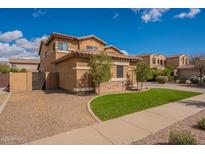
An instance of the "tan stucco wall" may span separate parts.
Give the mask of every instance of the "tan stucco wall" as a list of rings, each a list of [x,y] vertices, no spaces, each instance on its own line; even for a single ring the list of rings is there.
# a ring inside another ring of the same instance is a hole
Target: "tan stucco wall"
[[[11,73],[9,74],[10,78],[9,82],[10,88],[10,92],[23,92],[32,91],[32,74],[31,72],[27,72],[25,73]]]
[[[51,53],[47,55],[47,57],[40,60],[40,66],[39,70],[43,72],[56,72],[56,66],[54,62],[56,58],[56,52],[51,52]]]
[[[166,60],[168,65],[171,65],[175,67],[175,68],[179,66],[180,66],[179,63],[179,58],[167,58]]]
[[[57,72],[59,72],[59,87],[72,92],[74,87],[75,89],[77,85],[76,74],[76,70],[72,68],[76,67],[76,59],[74,58],[71,59],[67,60],[61,62],[57,64]]]
[[[141,57],[139,58],[142,58],[144,63],[150,66],[151,64],[150,55]]]
[[[104,50],[104,44],[94,38],[88,38],[90,39],[80,40],[79,43],[79,49],[87,49],[87,46],[95,46],[99,48],[97,49],[101,51]]]
[[[45,87],[47,90],[54,89],[58,88],[59,86],[59,73],[55,72],[54,73],[50,72],[45,72],[45,80],[46,84]]]

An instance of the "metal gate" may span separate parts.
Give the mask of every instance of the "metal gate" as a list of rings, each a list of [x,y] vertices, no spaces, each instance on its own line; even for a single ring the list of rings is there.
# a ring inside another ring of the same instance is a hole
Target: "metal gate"
[[[35,90],[41,90],[45,88],[45,73],[43,72],[32,72],[32,89]]]

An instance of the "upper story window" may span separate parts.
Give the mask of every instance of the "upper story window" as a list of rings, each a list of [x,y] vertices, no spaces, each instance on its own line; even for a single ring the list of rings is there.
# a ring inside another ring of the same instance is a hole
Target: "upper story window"
[[[163,60],[160,60],[160,65],[164,66],[163,65]]]
[[[90,50],[90,49],[93,50],[97,50],[99,48],[95,46],[87,46],[86,48]]]
[[[155,64],[156,64],[156,58],[152,58],[152,63]]]
[[[117,78],[123,78],[123,67],[124,66],[120,65],[115,66],[117,67]]]
[[[68,44],[64,42],[58,42],[58,50],[68,51]]]

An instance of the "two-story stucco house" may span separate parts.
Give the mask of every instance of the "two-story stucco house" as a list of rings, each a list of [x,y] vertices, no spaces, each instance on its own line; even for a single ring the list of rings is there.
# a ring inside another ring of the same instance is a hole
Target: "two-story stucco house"
[[[46,72],[59,72],[59,84],[58,82],[59,87],[73,93],[77,92],[86,91],[93,91],[93,86],[91,80],[89,79],[88,72],[90,68],[88,67],[88,63],[91,56],[99,53],[99,51],[106,51],[111,58],[113,59],[113,63],[111,71],[112,75],[112,78],[109,83],[102,84],[102,90],[107,91],[115,89],[122,89],[123,84],[129,80],[129,82],[134,83],[136,80],[135,74],[134,72],[136,68],[136,63],[142,59],[135,56],[124,55],[119,49],[112,45],[106,46],[106,42],[94,35],[79,37],[68,35],[56,33],[52,33],[46,41],[42,41],[40,45],[39,51],[40,59],[39,71]]]
[[[180,67],[184,65],[188,65],[189,63],[189,57],[187,55],[183,54],[179,54],[177,55],[171,56],[166,58],[167,64],[174,66],[175,68]]]
[[[164,69],[165,67],[166,61],[166,57],[164,55],[160,54],[140,54],[142,55],[138,55],[136,56],[142,58],[144,63],[150,66],[150,68],[160,69]]]

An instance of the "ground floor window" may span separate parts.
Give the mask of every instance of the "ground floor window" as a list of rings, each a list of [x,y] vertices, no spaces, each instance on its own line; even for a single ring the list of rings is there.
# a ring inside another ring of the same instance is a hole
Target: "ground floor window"
[[[117,78],[123,78],[123,66],[121,65],[117,65],[117,71],[116,69],[117,73]]]

